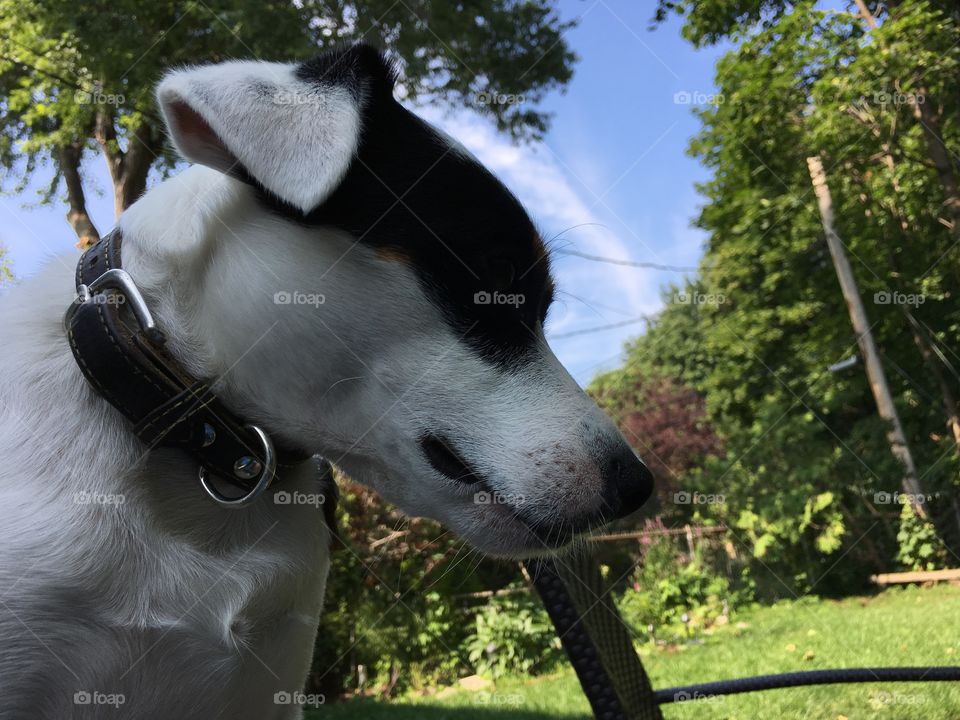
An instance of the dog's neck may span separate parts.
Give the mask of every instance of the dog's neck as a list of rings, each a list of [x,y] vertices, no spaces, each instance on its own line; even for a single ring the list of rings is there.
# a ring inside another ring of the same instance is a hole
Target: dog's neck
[[[135,280],[168,339],[168,348],[192,375],[210,378],[225,370],[222,366],[227,359],[217,352],[221,324],[218,318],[203,312],[213,288],[209,274],[230,255],[236,241],[228,236],[237,234],[235,227],[247,222],[253,198],[249,189],[238,181],[200,166],[194,166],[153,188],[124,213],[119,222],[123,235],[123,265]],[[252,269],[239,265],[235,272],[240,273]],[[256,248],[249,250],[256,257]]]
[[[215,392],[239,418],[274,431],[304,450],[335,457],[349,446],[338,441],[328,418],[349,419],[348,401],[329,389],[357,362],[345,345],[317,336],[319,308],[279,306],[274,302],[276,293],[314,293],[331,288],[342,295],[343,280],[328,272],[346,252],[363,253],[348,236],[325,230],[321,242],[316,229],[305,228],[266,211],[249,185],[202,166],[193,166],[152,190],[122,215],[123,264],[138,285],[168,341],[168,350],[192,376],[213,381]]]

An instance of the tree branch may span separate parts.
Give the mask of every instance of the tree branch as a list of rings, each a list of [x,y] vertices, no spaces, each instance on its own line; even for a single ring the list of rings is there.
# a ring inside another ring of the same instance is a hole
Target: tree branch
[[[922,73],[918,72],[915,84],[917,88],[912,105],[914,119],[920,124],[926,142],[928,155],[933,164],[944,195],[944,205],[948,217],[942,220],[951,230],[954,241],[960,241],[960,186],[956,177],[950,149],[946,145],[941,128],[941,115],[932,108],[933,103],[926,86],[922,82]],[[878,26],[875,15],[867,7],[865,0],[854,0],[861,16],[871,31],[877,30]],[[899,3],[895,0],[888,0],[888,8],[891,13]]]
[[[944,204],[954,241],[960,241],[960,191],[954,169],[951,153],[944,140],[940,124],[940,115],[933,110],[931,99],[926,93],[926,88],[920,85],[917,100],[913,105],[914,117],[921,126],[926,143],[929,157],[933,164],[944,194]]]
[[[119,148],[114,120],[111,114],[102,110],[97,113],[94,131],[94,135],[100,147],[108,168],[114,190],[115,214],[118,218],[124,208],[120,204],[117,190],[122,182],[124,159],[124,154]]]
[[[153,161],[157,159],[162,148],[161,135],[150,121],[145,120],[128,135],[128,147],[123,160],[120,184],[115,186],[115,197],[118,208],[118,214],[135,202],[145,190],[147,177]]]
[[[66,217],[78,237],[77,247],[82,249],[88,247],[98,241],[99,233],[93,223],[86,208],[85,197],[79,168],[82,154],[82,145],[78,142],[59,148],[58,157],[59,169],[64,179],[67,191],[69,207]]]
[[[161,135],[151,121],[145,119],[134,129],[127,133],[127,151],[121,150],[118,143],[114,117],[106,111],[98,113],[95,131],[95,136],[106,161],[113,187],[115,216],[117,217],[145,192],[147,176],[150,168],[162,149]]]

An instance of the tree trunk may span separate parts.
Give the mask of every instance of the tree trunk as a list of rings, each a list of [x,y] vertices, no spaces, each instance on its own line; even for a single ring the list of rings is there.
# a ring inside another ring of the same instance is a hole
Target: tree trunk
[[[81,143],[73,143],[59,149],[58,158],[60,171],[64,179],[67,191],[69,207],[66,217],[78,237],[77,247],[83,249],[93,244],[99,240],[99,234],[86,208],[85,195],[80,174],[80,163],[83,149]]]
[[[859,9],[859,13],[863,18],[871,30],[877,29],[877,25],[875,17],[869,9],[864,1],[865,0],[854,0]]]
[[[102,111],[97,114],[95,125],[94,134],[104,156],[114,191],[115,216],[118,218],[123,209],[118,203],[117,189],[122,180],[123,168],[123,153],[120,149],[117,138],[113,117],[108,112]]]
[[[113,117],[107,112],[100,112],[97,117],[95,135],[106,162],[113,186],[115,216],[117,217],[143,194],[149,170],[161,149],[159,135],[148,121],[144,121],[136,128],[129,132],[127,149],[123,152],[119,146]]]
[[[932,107],[932,101],[924,87],[920,85],[917,100],[913,105],[913,113],[916,120],[920,123],[927,146],[928,154],[933,163],[944,194],[944,207],[946,216],[946,224],[950,227],[954,242],[960,242],[960,193],[950,152],[945,143],[940,126],[940,116]]]
[[[940,359],[935,353],[933,344],[924,328],[908,309],[904,310],[911,325],[915,341],[925,362],[938,384],[941,392],[941,399],[943,403],[946,425],[952,436],[955,452],[960,456],[960,417],[958,417],[958,405],[954,394],[940,364]],[[952,500],[952,508],[954,512],[954,521],[960,533],[960,507],[955,496]]]
[[[115,216],[117,217],[143,194],[150,167],[162,148],[162,137],[149,122],[145,121],[128,135],[128,149],[124,152],[119,147],[113,118],[106,111],[97,115],[94,134],[104,156],[113,187]],[[82,147],[78,142],[59,149],[59,165],[66,184],[70,209],[67,218],[78,237],[77,248],[84,249],[97,242],[100,236],[87,211],[80,169]]]
[[[927,366],[940,388],[946,421],[946,425],[952,436],[958,453],[960,453],[960,417],[958,417],[958,405],[952,389],[943,372],[938,358],[934,356],[932,344],[926,332],[910,311],[905,309],[908,320],[912,327],[915,341]]]
[[[148,174],[154,160],[158,159],[162,146],[161,134],[147,120],[128,135],[128,147],[124,157],[123,174],[119,187],[114,193],[117,200],[117,216],[135,202],[144,193]]]

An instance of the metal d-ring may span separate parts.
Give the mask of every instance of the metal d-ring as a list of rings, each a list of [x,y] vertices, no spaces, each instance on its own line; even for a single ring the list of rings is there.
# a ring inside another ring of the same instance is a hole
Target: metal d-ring
[[[221,506],[235,509],[247,506],[257,499],[269,486],[275,474],[277,462],[273,445],[268,435],[260,427],[249,425],[245,427],[259,437],[263,447],[263,466],[255,486],[245,494],[234,499],[219,492],[210,482],[207,477],[206,468],[201,466],[199,472],[199,479],[203,488],[210,497]]]
[[[141,328],[149,333],[157,330],[156,325],[143,297],[129,274],[121,269],[115,268],[106,271],[94,280],[86,287],[82,285],[77,289],[81,301],[85,302],[104,289],[117,289],[121,291],[129,304]]]
[[[116,268],[106,271],[88,285],[83,284],[77,285],[77,299],[67,307],[64,317],[64,327],[70,329],[73,317],[79,306],[92,301],[96,301],[96,297],[105,289],[112,289],[119,290],[124,302],[128,303],[139,325],[150,340],[160,344],[165,343],[165,337],[162,331],[158,328],[150,311],[141,293],[130,275],[122,269]]]

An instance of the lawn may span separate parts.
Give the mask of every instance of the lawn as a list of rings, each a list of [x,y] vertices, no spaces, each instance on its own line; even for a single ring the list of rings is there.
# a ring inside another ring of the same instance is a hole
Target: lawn
[[[758,674],[839,667],[960,664],[960,588],[943,585],[933,588],[895,588],[873,597],[837,601],[806,599],[743,612],[697,644],[664,648],[643,647],[642,656],[656,688]],[[817,720],[903,719],[954,720],[960,716],[960,683],[903,683],[813,687],[768,691],[663,707],[668,720],[692,718],[712,720],[761,718]],[[548,678],[500,681],[494,690],[479,692],[457,691],[442,699],[413,697],[391,702],[357,700],[329,705],[305,716],[310,720],[531,720],[589,718],[589,707],[571,670]]]

